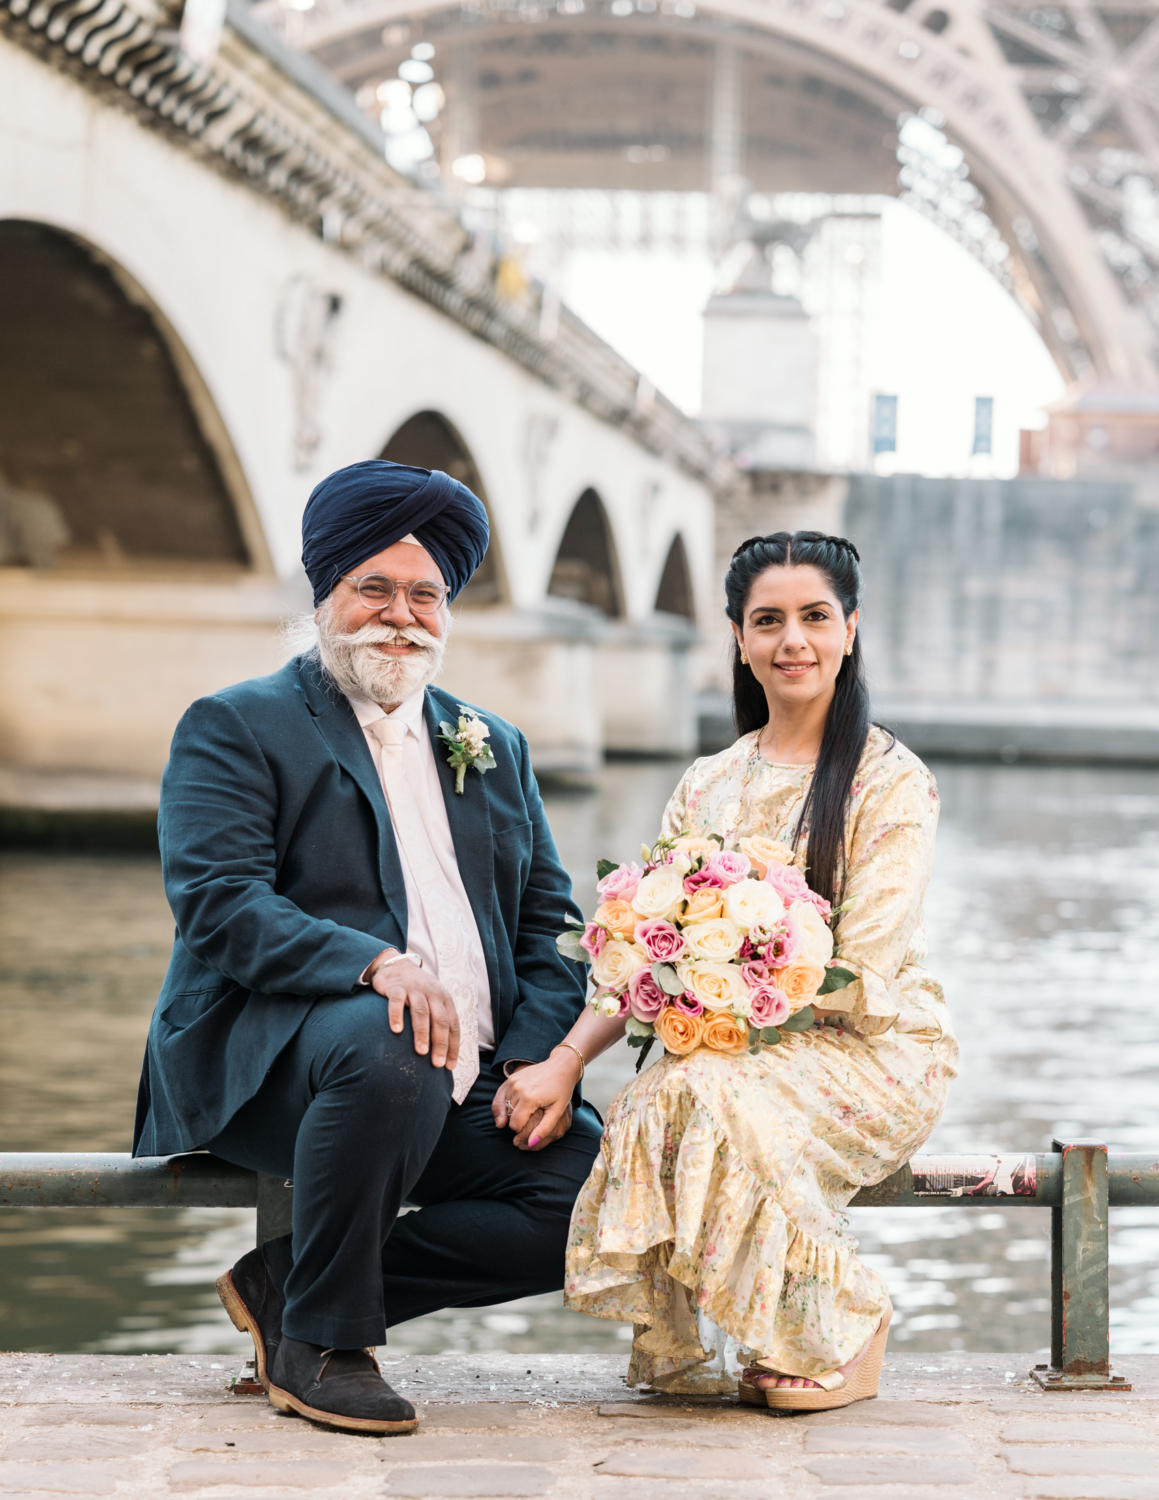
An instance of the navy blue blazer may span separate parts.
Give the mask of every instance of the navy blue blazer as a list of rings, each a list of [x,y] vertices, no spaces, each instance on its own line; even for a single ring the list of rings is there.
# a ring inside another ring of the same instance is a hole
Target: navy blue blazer
[[[159,834],[166,893],[177,923],[174,949],[149,1032],[138,1099],[134,1155],[168,1154],[202,1147],[252,1097],[319,997],[351,995],[365,966],[388,945],[405,948],[407,931],[405,888],[388,808],[365,736],[344,696],[330,686],[309,654],[267,677],[244,682],[193,703],[177,727],[162,783]],[[486,774],[469,769],[461,796],[436,736],[438,721],[457,719],[457,700],[439,689],[427,689],[425,709],[459,866],[482,940],[490,984],[498,1060],[543,1058],[573,1025],[584,1003],[583,969],[558,955],[554,938],[578,912],[550,833],[522,733],[484,709],[497,766]]]

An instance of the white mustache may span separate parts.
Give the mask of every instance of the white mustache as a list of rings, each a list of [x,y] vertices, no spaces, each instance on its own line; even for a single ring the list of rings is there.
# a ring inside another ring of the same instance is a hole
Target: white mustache
[[[399,627],[378,623],[367,623],[354,632],[346,633],[335,633],[332,638],[336,642],[352,647],[367,645],[409,643],[425,651],[437,649],[437,643],[428,631],[421,626]]]

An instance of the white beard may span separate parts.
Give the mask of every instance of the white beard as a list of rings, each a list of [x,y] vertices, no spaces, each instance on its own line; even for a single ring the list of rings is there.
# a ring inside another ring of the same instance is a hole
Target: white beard
[[[350,634],[335,628],[329,599],[319,610],[317,625],[317,650],[323,669],[337,688],[346,695],[383,704],[396,704],[425,688],[440,672],[444,657],[446,638],[437,638],[421,626],[397,627],[380,623],[368,623]],[[420,649],[402,658],[385,657],[373,648],[378,644],[407,642]]]

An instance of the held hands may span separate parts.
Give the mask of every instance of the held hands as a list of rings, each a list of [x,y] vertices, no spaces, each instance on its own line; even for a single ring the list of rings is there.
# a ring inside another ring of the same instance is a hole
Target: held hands
[[[393,956],[395,950],[387,950],[368,977],[375,991],[387,999],[389,1022],[392,1032],[401,1033],[404,1026],[404,1010],[410,1008],[415,1050],[420,1056],[430,1052],[433,1067],[453,1070],[458,1057],[460,1044],[460,1025],[453,999],[433,975],[406,959],[384,965],[382,958]]]
[[[540,1150],[566,1133],[572,1123],[570,1098],[581,1075],[580,1062],[574,1051],[562,1047],[554,1050],[545,1062],[523,1066],[501,1085],[492,1101],[492,1112],[497,1128],[510,1127],[515,1133],[514,1145],[521,1150]]]

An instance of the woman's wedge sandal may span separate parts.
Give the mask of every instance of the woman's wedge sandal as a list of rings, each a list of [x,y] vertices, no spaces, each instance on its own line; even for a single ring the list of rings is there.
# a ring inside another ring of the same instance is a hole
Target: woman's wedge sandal
[[[813,1379],[813,1385],[802,1387],[769,1386],[763,1389],[743,1380],[739,1392],[741,1403],[786,1411],[816,1411],[837,1408],[877,1396],[892,1310],[889,1306],[861,1361],[847,1377],[836,1371]]]

